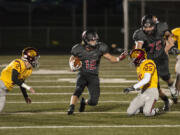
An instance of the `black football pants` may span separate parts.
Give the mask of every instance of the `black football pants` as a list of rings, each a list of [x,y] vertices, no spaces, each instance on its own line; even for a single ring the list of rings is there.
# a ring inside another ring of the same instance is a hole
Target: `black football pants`
[[[158,76],[162,78],[162,80],[167,81],[170,79],[169,64],[169,62],[168,57],[164,57],[166,58],[158,59],[156,60],[155,58],[154,62],[156,63],[157,68]]]
[[[97,74],[93,74],[84,72],[80,72],[77,74],[77,78],[76,87],[75,91],[73,95],[77,96],[77,97],[81,96],[82,92],[83,92],[85,87],[87,86],[89,94],[88,104],[94,106],[98,104],[98,102],[100,94],[100,87],[99,78]]]

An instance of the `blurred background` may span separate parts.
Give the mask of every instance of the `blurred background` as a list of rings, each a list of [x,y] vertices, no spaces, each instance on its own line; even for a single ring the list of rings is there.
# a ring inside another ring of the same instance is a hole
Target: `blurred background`
[[[180,12],[180,0],[0,0],[0,53],[2,54],[15,53],[27,46],[32,46],[37,48],[41,50],[41,52],[46,53],[54,54],[55,53],[70,53],[71,47],[75,44],[81,42],[81,34],[83,30],[91,28],[95,29],[99,33],[101,41],[105,42],[110,46],[114,44],[121,48],[131,48],[133,45],[132,35],[135,30],[140,27],[141,17],[146,14],[153,14],[158,17],[159,21],[166,21],[169,25],[170,29],[180,26],[180,20],[179,16]]]

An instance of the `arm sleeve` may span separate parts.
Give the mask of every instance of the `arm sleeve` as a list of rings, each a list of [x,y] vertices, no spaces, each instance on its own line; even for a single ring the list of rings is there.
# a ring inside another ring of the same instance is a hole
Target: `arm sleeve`
[[[19,74],[17,70],[15,69],[13,69],[12,74],[12,79],[13,83],[19,85],[17,86],[21,86],[24,81],[23,80],[19,80],[18,78],[18,74]]]
[[[145,73],[144,76],[144,78],[133,86],[135,89],[139,88],[144,85],[148,83],[150,81],[151,75],[150,73]]]
[[[28,95],[25,88],[24,88],[20,86],[21,91],[25,99],[29,96]]]
[[[136,30],[133,35],[133,39],[135,43],[136,46],[140,41],[143,45],[145,41],[145,38],[143,32],[140,30]]]

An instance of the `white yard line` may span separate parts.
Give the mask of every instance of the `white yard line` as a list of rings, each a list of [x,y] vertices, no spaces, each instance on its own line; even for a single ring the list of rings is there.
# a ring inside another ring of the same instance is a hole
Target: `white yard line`
[[[51,129],[66,128],[179,128],[180,126],[180,125],[98,125],[90,126],[92,125],[87,126],[89,125],[85,126],[75,126],[71,125],[73,126],[17,126],[19,127],[15,126],[8,126],[0,127],[0,129]]]
[[[69,101],[36,101],[32,102],[32,104],[62,104],[69,103]],[[106,100],[104,101],[99,101],[99,103],[129,103],[132,101],[122,101],[124,100],[119,101],[115,100],[116,101],[110,100]],[[25,101],[8,101],[5,103],[10,104],[25,104]],[[164,101],[159,100],[159,101],[156,102],[160,102],[160,103]]]
[[[100,83],[135,83],[138,81],[136,80],[130,80],[122,78],[100,78]],[[27,82],[44,82],[42,83],[51,82],[64,82],[75,83],[76,82],[76,78],[58,78],[60,79],[57,79],[53,80],[55,79],[51,80],[53,79],[49,80],[42,80],[44,79],[38,80],[27,80]]]
[[[63,114],[67,114],[67,112],[65,111],[63,112],[11,112],[7,113],[9,112],[4,112],[0,113],[2,115],[54,115]],[[74,114],[127,114],[127,112],[74,112]],[[171,112],[166,112],[166,114],[180,114],[180,111],[173,111]]]
[[[29,93],[28,95],[72,95],[73,92],[68,92],[62,93],[58,92],[60,93],[37,93],[33,94]],[[122,92],[101,92],[101,95],[106,95],[119,94],[117,95],[125,94]],[[13,95],[18,96],[20,95],[20,96],[23,94],[19,93],[9,93],[6,95],[12,95],[15,96]],[[83,95],[88,95],[88,93],[86,92],[84,92]],[[130,94],[139,93],[137,92],[130,92],[132,93],[128,93]]]
[[[31,85],[31,87],[36,88],[41,88],[45,89],[49,88],[47,89],[52,88],[75,88],[75,84],[74,86],[63,85],[59,85],[45,86],[47,85],[39,86],[35,86]],[[129,85],[123,86],[125,85],[116,85],[118,86],[115,85],[111,86],[113,85],[104,86],[106,85],[102,86],[104,85],[99,86],[102,88],[122,88],[129,87]],[[20,87],[16,87],[14,88],[18,88]]]
[[[62,104],[69,103],[69,101],[35,101],[33,102],[32,100],[32,104]],[[130,103],[130,101],[99,101],[99,103]],[[25,101],[7,101],[6,104],[25,104]]]
[[[71,86],[67,85],[51,85],[45,86],[47,85],[39,86],[41,85],[35,86],[37,85],[31,85],[31,87],[36,88],[41,88],[45,89],[54,88],[75,88],[75,85]],[[123,88],[130,87],[130,85],[106,85],[108,86],[104,85],[100,85],[100,88]],[[166,85],[162,85],[162,87],[168,87]],[[20,87],[16,86],[13,88],[17,88],[20,89],[18,88]],[[169,90],[167,89],[162,89],[165,90]]]
[[[73,93],[71,92],[58,92],[52,93],[53,92],[49,93],[37,93],[33,94],[29,93],[31,95],[70,95]],[[107,94],[111,95],[116,94],[120,95],[125,93],[122,92],[101,92],[101,95],[109,95]],[[65,87],[57,86],[47,86],[44,88],[73,88],[76,86],[65,86],[67,87],[63,86]],[[101,86],[101,88],[117,88],[115,87],[120,88],[125,88],[129,86]],[[169,89],[162,89],[164,93],[168,96],[169,96],[171,95]],[[17,95],[23,95],[20,93],[9,93],[6,95],[15,95],[19,96]],[[138,91],[131,91],[133,92],[129,92],[129,94],[136,94],[140,92]],[[45,86],[31,86],[34,88],[42,88]],[[83,93],[83,94],[87,95],[88,93],[87,92]]]

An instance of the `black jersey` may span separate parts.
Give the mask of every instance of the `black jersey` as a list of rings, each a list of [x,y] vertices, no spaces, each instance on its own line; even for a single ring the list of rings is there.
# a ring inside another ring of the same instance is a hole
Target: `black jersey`
[[[81,67],[80,71],[85,72],[91,73],[94,74],[98,74],[100,61],[101,57],[102,56],[106,53],[108,53],[109,52],[108,47],[107,45],[101,42],[99,42],[96,48],[90,51],[87,51],[84,45],[80,44],[78,44],[74,46],[73,47],[71,51],[71,54],[74,56],[80,57],[79,58],[82,62],[82,69]]]
[[[133,35],[133,39],[136,41],[142,41],[143,43],[143,47],[146,51],[149,59],[160,59],[164,57],[168,57],[167,56],[164,49],[165,47],[164,34],[167,30],[168,32],[168,27],[167,23],[163,22],[165,23],[157,23],[156,26],[154,33],[151,35],[146,35],[142,29],[142,28],[139,29],[135,31]]]

